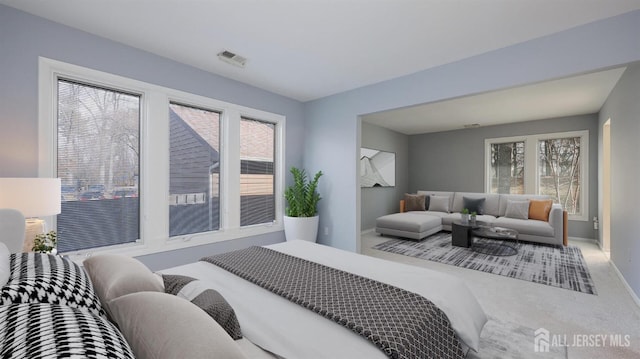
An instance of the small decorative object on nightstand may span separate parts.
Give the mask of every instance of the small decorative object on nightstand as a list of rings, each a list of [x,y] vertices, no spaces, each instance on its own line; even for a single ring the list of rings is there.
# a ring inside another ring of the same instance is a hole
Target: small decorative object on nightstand
[[[474,212],[471,212],[469,220],[470,225],[473,227],[477,226],[476,225],[476,222],[477,214],[474,210]]]
[[[35,252],[53,254],[53,255],[57,254],[57,235],[55,231],[50,231],[44,235],[44,233],[36,235],[33,245],[32,250]]]

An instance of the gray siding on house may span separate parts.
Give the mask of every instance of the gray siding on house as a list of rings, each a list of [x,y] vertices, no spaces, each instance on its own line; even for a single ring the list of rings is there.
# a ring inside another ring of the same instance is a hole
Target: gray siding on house
[[[409,136],[409,190],[413,192],[417,190],[434,190],[468,192],[485,192],[484,178],[485,174],[484,153],[485,139],[502,137],[585,130],[589,130],[589,178],[588,199],[589,203],[588,214],[589,221],[569,221],[569,236],[592,239],[597,237],[591,219],[597,215],[598,183],[597,160],[598,114],[586,115],[531,121],[495,126],[491,126]]]

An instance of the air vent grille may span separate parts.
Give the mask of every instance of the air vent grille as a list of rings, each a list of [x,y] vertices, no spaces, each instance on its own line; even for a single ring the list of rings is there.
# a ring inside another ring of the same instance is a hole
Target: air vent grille
[[[247,60],[246,58],[227,50],[225,50],[217,54],[218,58],[223,61],[230,64],[243,68],[244,68]]]

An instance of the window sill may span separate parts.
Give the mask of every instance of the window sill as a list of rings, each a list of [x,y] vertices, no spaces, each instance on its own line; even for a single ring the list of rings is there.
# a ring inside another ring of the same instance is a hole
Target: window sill
[[[118,254],[131,257],[135,257],[165,252],[227,241],[242,238],[278,232],[284,230],[282,224],[268,224],[234,229],[222,230],[214,232],[201,233],[162,239],[158,238],[150,240],[148,244],[143,242],[127,244],[76,251],[75,252],[61,253],[73,261],[81,265],[84,260],[94,255],[105,254]]]

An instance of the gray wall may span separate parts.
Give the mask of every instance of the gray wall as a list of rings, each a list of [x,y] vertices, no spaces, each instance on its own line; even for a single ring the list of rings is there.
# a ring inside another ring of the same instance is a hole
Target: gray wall
[[[391,187],[361,188],[361,229],[364,231],[375,227],[375,219],[383,215],[398,212],[399,208],[399,201],[408,190],[409,157],[408,146],[408,136],[385,128],[363,122],[361,129],[361,146],[363,147],[393,152],[396,154],[396,183],[395,187]]]
[[[640,231],[638,225],[638,205],[640,201],[640,149],[640,64],[635,64],[627,69],[605,103],[600,113],[599,124],[601,129],[607,119],[611,119],[611,195],[610,258],[622,274],[631,288],[640,298]],[[602,167],[602,155],[600,155],[600,164]]]
[[[286,167],[301,166],[304,140],[304,106],[300,102],[163,58],[158,56],[80,31],[4,6],[0,5],[0,120],[0,177],[29,177],[38,175],[38,57],[42,56],[159,85],[286,116]],[[165,262],[172,265],[179,264],[173,251],[144,257],[145,261],[156,264]],[[284,240],[284,233],[236,242],[246,244],[263,244],[265,239],[271,242]],[[188,254],[198,255],[202,254],[200,246],[180,251],[180,258],[197,258]],[[216,249],[217,245],[206,246],[206,250]],[[228,243],[221,243],[222,248],[229,248]]]
[[[564,77],[621,65],[640,60],[640,48],[637,36],[640,31],[640,10],[588,24],[557,33],[402,77],[338,94],[306,103],[305,114],[305,139],[304,166],[311,172],[322,170],[326,174],[320,184],[323,198],[320,204],[320,225],[329,229],[328,234],[321,233],[318,238],[320,243],[352,251],[359,251],[360,216],[361,217],[358,156],[360,145],[360,115],[474,94]]]
[[[589,221],[569,221],[569,236],[594,239],[596,236],[591,219],[597,215],[598,203],[598,155],[598,114],[586,115],[524,122],[494,126],[409,136],[409,161],[412,165],[409,169],[409,188],[413,193],[417,190],[435,190],[469,192],[485,192],[484,173],[485,175],[484,163],[485,139],[491,138],[585,130],[589,130],[589,190],[588,194],[589,208]]]

